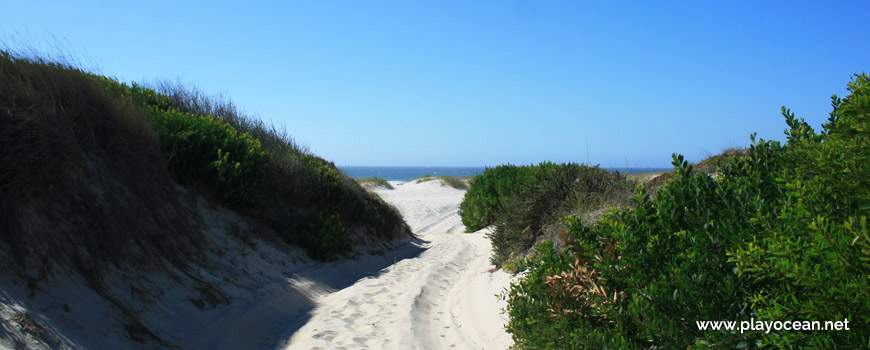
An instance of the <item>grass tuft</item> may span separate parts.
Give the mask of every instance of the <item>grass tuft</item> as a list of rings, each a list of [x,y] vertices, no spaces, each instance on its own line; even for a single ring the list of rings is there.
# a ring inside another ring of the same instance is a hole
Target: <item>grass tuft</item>
[[[468,184],[471,178],[467,177],[462,178],[454,176],[439,176],[435,177],[431,175],[425,175],[413,181],[417,183],[427,182],[435,180],[439,180],[443,186],[448,186],[456,189],[463,190],[468,190]]]
[[[382,187],[391,190],[395,188],[386,180],[382,178],[376,177],[370,177],[366,178],[360,178],[355,180],[362,185],[367,185],[377,187]]]

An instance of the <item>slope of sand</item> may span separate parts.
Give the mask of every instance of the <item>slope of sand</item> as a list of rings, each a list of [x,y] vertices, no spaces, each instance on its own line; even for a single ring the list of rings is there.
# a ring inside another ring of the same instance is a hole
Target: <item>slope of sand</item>
[[[312,262],[298,249],[250,237],[244,239],[232,232],[246,229],[247,222],[230,212],[202,204],[201,211],[207,225],[202,243],[210,264],[193,266],[187,271],[117,269],[106,276],[104,296],[89,288],[79,276],[58,266],[53,277],[41,282],[36,293],[16,277],[0,273],[0,349],[114,349],[137,348],[225,349],[332,349],[349,348],[382,349],[505,349],[512,341],[504,331],[500,300],[494,296],[509,285],[509,276],[502,271],[490,272],[490,245],[483,232],[466,234],[457,213],[464,192],[443,186],[437,181],[397,185],[395,190],[375,190],[399,209],[420,238],[393,242],[368,255],[364,250],[354,259],[325,263]],[[132,335],[122,308],[137,316],[143,331]]]
[[[500,313],[504,303],[496,296],[509,286],[510,276],[502,271],[493,271],[489,261],[491,247],[483,232],[466,233],[457,212],[465,191],[443,186],[438,180],[420,183],[397,184],[394,190],[375,189],[385,200],[398,208],[420,240],[408,244],[419,245],[426,250],[416,256],[399,261],[375,275],[364,278],[341,290],[320,295],[315,301],[315,307],[301,327],[294,331],[283,347],[289,349],[504,349],[512,344],[510,337],[503,329],[507,318]]]

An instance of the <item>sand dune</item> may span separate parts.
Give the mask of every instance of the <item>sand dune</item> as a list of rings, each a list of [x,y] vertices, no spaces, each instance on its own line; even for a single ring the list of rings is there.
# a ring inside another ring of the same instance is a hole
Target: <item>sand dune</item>
[[[362,279],[344,289],[319,296],[316,300],[316,306],[306,321],[282,347],[289,349],[450,349],[506,349],[512,342],[504,327],[506,319],[500,312],[504,302],[495,296],[508,286],[510,276],[502,271],[491,272],[492,267],[489,262],[491,247],[483,232],[466,233],[458,215],[458,207],[465,192],[441,185],[438,181],[396,185],[394,190],[380,189],[376,190],[386,201],[398,207],[420,240],[408,243],[426,248],[419,256],[399,261],[376,275]]]
[[[501,271],[492,272],[488,260],[491,248],[483,232],[466,234],[457,213],[464,192],[432,182],[397,185],[395,190],[377,190],[380,195],[399,208],[419,238],[386,244],[373,254],[362,252],[352,259],[326,263],[311,262],[298,248],[283,247],[255,238],[245,241],[230,232],[246,225],[242,219],[222,209],[202,207],[203,216],[209,225],[203,246],[210,257],[210,265],[193,265],[188,272],[144,271],[120,269],[106,278],[106,293],[118,302],[110,303],[72,273],[61,273],[42,283],[40,292],[34,294],[11,277],[0,274],[0,348],[69,349],[177,348],[186,349],[450,349],[505,349],[512,341],[502,328],[506,320],[499,314],[502,305],[496,295],[509,285],[509,275]],[[135,340],[127,334],[118,305],[134,311],[143,325],[161,341]]]

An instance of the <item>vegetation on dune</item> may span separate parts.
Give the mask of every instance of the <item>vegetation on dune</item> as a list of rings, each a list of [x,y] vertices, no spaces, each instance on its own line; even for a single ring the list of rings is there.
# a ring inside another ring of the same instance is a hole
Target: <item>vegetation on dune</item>
[[[2,51],[0,58],[0,110],[3,126],[0,136],[2,172],[0,176],[0,214],[3,219],[2,239],[12,245],[23,243],[12,233],[26,229],[21,221],[22,210],[40,195],[47,198],[95,188],[98,195],[112,199],[127,191],[139,204],[119,204],[107,211],[105,202],[85,200],[85,195],[70,198],[69,207],[90,213],[70,214],[83,220],[77,227],[108,226],[97,230],[81,229],[113,235],[126,226],[142,226],[152,231],[150,240],[173,249],[187,252],[197,239],[172,243],[178,237],[194,237],[184,233],[172,238],[169,232],[191,232],[196,230],[182,223],[195,213],[163,213],[188,206],[174,185],[175,181],[254,219],[289,242],[303,246],[317,259],[334,259],[348,252],[355,240],[368,243],[405,236],[409,230],[396,210],[339,172],[333,165],[299,147],[283,132],[245,115],[221,96],[209,96],[181,85],[159,84],[152,88],[134,83],[129,85],[64,64]],[[85,232],[62,236],[76,240],[85,240],[97,247],[140,239],[139,229],[129,229],[131,237],[120,235],[115,238],[89,238]],[[111,185],[118,176],[125,191],[104,191],[101,187]],[[145,219],[149,214],[158,224],[139,224],[129,218]],[[131,224],[112,224],[117,219]],[[123,253],[124,249],[104,249]],[[136,213],[123,214],[128,209]]]
[[[454,176],[437,176],[437,177],[427,174],[415,180],[418,183],[431,181],[435,180],[439,180],[443,185],[451,187],[457,189],[462,190],[466,190],[468,187],[468,183],[466,178],[462,178]]]
[[[554,229],[551,225],[559,223],[559,218],[570,213],[589,213],[603,207],[624,205],[631,197],[633,183],[621,175],[610,173],[602,169],[573,163],[559,164],[546,162],[533,166],[504,165],[486,169],[484,173],[474,178],[460,206],[460,214],[467,230],[472,232],[493,224],[493,229],[489,236],[494,252],[491,261],[499,266],[513,256],[526,252],[546,231]]]
[[[559,250],[548,240],[537,247],[537,254],[515,263],[526,272],[506,293],[509,324],[517,348],[610,348],[633,349],[666,348],[820,348],[866,348],[870,339],[870,232],[867,222],[870,200],[870,86],[866,75],[859,75],[849,86],[850,96],[834,99],[832,114],[819,133],[785,109],[788,142],[755,141],[745,155],[714,160],[724,163],[715,179],[674,155],[674,173],[653,199],[641,185],[632,206],[611,212],[589,226],[576,216],[565,218],[566,230],[562,240],[567,249]],[[700,330],[696,322],[717,320],[744,321],[849,321],[850,330],[811,331],[747,329],[743,331]]]
[[[0,50],[0,189],[0,258],[9,253],[3,264],[10,267],[27,268],[29,278],[36,280],[44,277],[50,267],[49,258],[55,261],[76,262],[76,267],[93,282],[107,263],[130,261],[142,263],[164,256],[177,264],[182,256],[194,259],[198,256],[196,220],[189,220],[195,215],[186,199],[176,189],[161,152],[159,138],[143,109],[129,104],[107,92],[84,71],[65,65],[35,58],[24,59]]]
[[[408,232],[399,214],[377,196],[364,191],[356,182],[340,173],[333,164],[311,154],[294,143],[286,134],[242,114],[231,102],[208,96],[194,89],[189,89],[181,85],[159,84],[157,90],[134,84],[130,86],[103,79],[110,90],[130,95],[135,102],[141,103],[153,118],[172,169],[183,183],[203,183],[212,188],[214,193],[225,204],[252,215],[270,226],[291,243],[303,245],[313,257],[324,260],[334,259],[350,250],[349,230],[364,230],[368,235],[378,239],[397,238]]]
[[[357,183],[371,185],[377,187],[382,187],[388,189],[394,189],[394,187],[386,180],[382,178],[374,177],[370,177],[366,178],[362,178],[356,179]]]

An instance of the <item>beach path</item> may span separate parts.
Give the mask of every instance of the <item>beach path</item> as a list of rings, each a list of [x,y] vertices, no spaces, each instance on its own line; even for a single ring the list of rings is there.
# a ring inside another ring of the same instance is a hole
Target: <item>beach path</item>
[[[410,182],[394,186],[394,190],[380,189],[374,190],[391,204],[398,208],[419,239],[409,243],[425,249],[419,255],[398,261],[374,275],[366,277],[343,289],[319,296],[309,316],[282,347],[289,349],[504,349],[512,344],[510,336],[503,330],[507,319],[501,312],[505,302],[496,296],[509,286],[510,275],[500,270],[494,271],[489,261],[491,246],[483,231],[466,234],[457,211],[465,191],[443,186],[438,180],[419,183]]]

